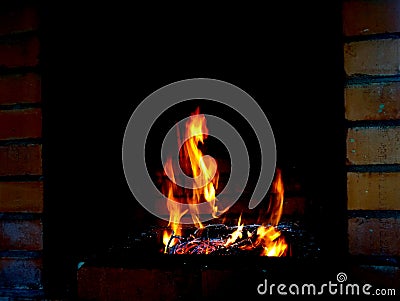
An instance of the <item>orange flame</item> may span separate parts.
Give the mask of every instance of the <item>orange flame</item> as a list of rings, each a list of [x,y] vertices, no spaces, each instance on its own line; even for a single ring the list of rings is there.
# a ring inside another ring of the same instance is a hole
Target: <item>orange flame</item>
[[[189,209],[194,224],[199,228],[204,228],[200,220],[197,204],[204,200],[208,202],[210,206],[212,216],[217,217],[218,208],[216,205],[216,191],[218,187],[218,177],[217,162],[209,156],[204,156],[202,151],[199,148],[199,144],[203,144],[208,135],[208,129],[206,125],[206,120],[204,115],[200,113],[198,106],[187,121],[184,139],[184,143],[179,154],[179,162],[184,172],[193,178],[193,186],[192,193],[188,193],[184,196],[184,200],[180,199],[178,195],[179,188],[175,181],[171,157],[167,160],[164,167],[164,172],[173,180],[166,183],[167,189],[163,192],[168,198],[167,207],[170,214],[169,225],[175,235],[180,235],[179,224],[182,216],[186,214],[188,210],[182,211],[181,201],[185,201],[189,205]],[[165,245],[169,242],[171,235],[165,232],[163,241]]]
[[[275,178],[272,184],[271,192],[273,197],[271,199],[268,211],[270,212],[269,223],[273,226],[277,226],[281,218],[282,213],[283,209],[284,193],[284,185],[283,183],[280,169],[276,169],[275,176]]]
[[[182,207],[180,203],[174,201],[174,191],[178,186],[171,184],[168,186],[167,197],[168,197],[167,204],[167,208],[170,214],[169,222],[168,226],[173,230],[169,233],[166,229],[164,232],[163,237],[163,242],[165,246],[164,254],[165,252],[166,254],[169,241],[171,247],[175,244],[172,240],[170,243],[170,239],[172,235],[181,235],[180,221],[183,215],[187,213],[187,210],[182,212]],[[173,173],[172,162],[172,158],[167,159],[164,169],[167,173],[172,176],[173,184],[175,180]]]
[[[277,257],[286,255],[288,246],[283,236],[281,236],[281,232],[276,228],[280,220],[282,214],[284,195],[284,190],[281,171],[277,168],[271,191],[272,195],[269,210],[272,212],[268,223],[262,225],[257,228],[257,238],[251,246],[243,246],[242,249],[248,250],[259,247],[262,248],[261,256],[273,256]],[[238,239],[242,238],[244,224],[241,224],[241,216],[240,216],[237,228],[229,237],[224,246],[226,247],[234,243]],[[252,233],[247,233],[247,237],[251,238]]]
[[[272,226],[260,226],[257,230],[258,237],[256,243],[257,246],[260,245],[262,246],[263,250],[261,254],[263,256],[275,256],[277,257],[286,255],[287,249],[287,244],[284,239],[281,235],[280,231],[276,230],[276,228]]]
[[[254,246],[262,246],[263,250],[261,256],[275,256],[277,257],[286,255],[288,245],[278,229],[276,229],[281,217],[283,209],[284,193],[284,187],[283,183],[280,169],[277,169],[276,172],[274,181],[273,181],[271,190],[272,196],[270,200],[270,204],[268,210],[270,214],[268,223],[261,225],[257,230],[257,239]]]
[[[217,168],[217,162],[212,158],[208,156],[204,156],[199,146],[203,144],[208,135],[205,116],[201,113],[198,106],[187,121],[184,138],[184,142],[179,154],[179,163],[185,173],[193,178],[193,185],[191,193],[182,193],[182,188],[176,184],[171,157],[167,160],[164,167],[164,171],[169,177],[171,181],[164,182],[163,193],[168,197],[167,206],[170,216],[168,225],[172,231],[164,231],[163,242],[165,246],[164,253],[167,253],[167,248],[177,243],[171,239],[172,235],[181,235],[180,221],[185,214],[189,212],[193,221],[197,228],[204,228],[200,220],[197,205],[205,200],[210,206],[212,217],[217,217],[218,210],[216,192],[218,185],[219,176]],[[247,245],[240,248],[245,249],[250,249],[260,247],[262,248],[261,256],[286,256],[288,246],[284,238],[276,227],[280,220],[282,213],[284,197],[284,187],[280,169],[277,169],[274,180],[271,186],[271,196],[268,211],[268,220],[257,228],[257,237],[251,246]],[[243,232],[244,224],[242,224],[240,215],[237,228],[224,243],[224,247],[228,247],[243,237]],[[182,204],[184,201],[188,204],[189,209],[182,211]],[[255,233],[247,232],[247,238],[251,238]],[[208,247],[206,247],[205,254],[209,253]]]
[[[204,115],[200,113],[199,107],[197,107],[195,111],[191,116],[186,125],[185,142],[181,154],[180,161],[182,165],[186,166],[186,171],[191,174],[194,180],[192,197],[187,199],[193,221],[197,227],[202,228],[203,226],[199,219],[199,213],[196,206],[190,206],[190,204],[199,204],[202,200],[202,196],[210,204],[212,216],[216,217],[217,210],[215,193],[218,186],[218,181],[217,162],[212,158],[208,156],[204,156],[202,152],[198,147],[200,143],[203,144],[205,139],[208,137],[208,129],[206,125],[206,120]]]
[[[234,243],[238,238],[242,238],[243,234],[242,235],[243,229],[244,224],[241,224],[241,215],[239,218],[238,225],[237,229],[234,232],[230,234],[230,236],[224,245],[226,247]]]

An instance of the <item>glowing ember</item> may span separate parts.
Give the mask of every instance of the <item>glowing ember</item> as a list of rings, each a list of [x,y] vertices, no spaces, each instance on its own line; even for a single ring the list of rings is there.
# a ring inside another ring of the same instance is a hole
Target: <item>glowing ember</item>
[[[223,225],[209,225],[205,227],[200,220],[196,204],[206,201],[209,205],[213,217],[217,217],[218,209],[216,194],[219,177],[217,163],[213,158],[203,155],[198,145],[203,144],[208,135],[205,116],[197,108],[187,121],[184,142],[179,154],[179,163],[186,174],[194,179],[192,190],[183,189],[176,184],[172,159],[167,160],[164,167],[164,172],[171,180],[163,182],[163,193],[168,197],[167,206],[170,215],[168,227],[171,231],[164,231],[163,242],[165,246],[164,253],[175,254],[225,254],[232,253],[232,250],[257,252],[260,256],[285,256],[287,252],[287,243],[277,227],[281,217],[284,197],[284,189],[280,169],[276,170],[275,178],[271,186],[271,194],[270,203],[267,214],[269,218],[264,222],[254,225],[245,226],[240,215],[237,227],[233,229]],[[180,224],[180,220],[188,211],[197,229],[196,233],[183,238]],[[182,211],[182,190],[183,192],[183,199],[189,206],[188,210]],[[215,235],[209,235],[211,230],[217,230]]]

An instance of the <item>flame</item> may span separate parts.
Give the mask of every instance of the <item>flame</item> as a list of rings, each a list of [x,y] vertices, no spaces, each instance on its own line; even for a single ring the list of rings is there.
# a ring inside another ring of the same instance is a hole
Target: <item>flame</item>
[[[280,169],[276,169],[275,174],[275,178],[271,186],[273,187],[271,189],[272,197],[270,201],[270,205],[268,211],[270,212],[269,223],[273,226],[277,226],[281,218],[282,213],[283,209],[284,193],[284,185],[282,180],[281,171]]]
[[[166,230],[163,235],[163,242],[165,246],[164,253],[167,253],[169,247],[174,246],[178,240],[172,237],[182,236],[180,222],[183,216],[189,212],[193,221],[197,228],[202,228],[204,227],[200,220],[197,204],[206,201],[210,206],[212,216],[217,217],[218,210],[216,194],[218,187],[219,174],[217,167],[217,162],[209,156],[205,156],[200,148],[203,144],[208,135],[208,130],[205,117],[197,107],[187,121],[184,136],[184,142],[179,154],[179,163],[184,173],[193,178],[193,186],[189,194],[187,189],[180,187],[176,184],[173,166],[172,157],[167,160],[164,167],[164,173],[169,176],[170,180],[163,182],[163,194],[168,197],[167,206],[170,215],[169,222],[170,231]],[[238,246],[242,249],[249,249],[260,248],[262,256],[286,256],[288,246],[280,231],[276,227],[279,223],[282,214],[284,197],[284,187],[280,169],[277,168],[274,180],[271,186],[271,194],[270,201],[267,213],[267,220],[258,227],[256,233],[255,231],[243,233],[244,223],[242,223],[242,215],[239,217],[237,229],[229,235],[225,242],[222,242],[224,248],[231,246],[244,237],[251,241],[251,246],[250,244]],[[208,242],[204,250],[204,254],[209,254],[216,247]],[[188,205],[189,209],[183,211],[182,205],[185,201]],[[183,250],[181,255],[188,251]]]
[[[200,220],[197,204],[204,200],[208,202],[210,206],[212,216],[217,217],[218,208],[216,205],[216,193],[219,177],[217,167],[217,162],[209,156],[204,156],[198,145],[204,144],[204,140],[208,137],[208,130],[205,117],[200,111],[198,106],[195,111],[190,116],[186,124],[183,147],[181,149],[179,155],[179,162],[184,172],[193,178],[193,187],[191,193],[186,193],[184,200],[182,200],[177,196],[180,189],[176,183],[172,164],[172,159],[168,158],[164,167],[164,172],[168,175],[171,180],[166,182],[163,188],[164,194],[168,197],[167,206],[170,215],[168,226],[172,228],[172,233],[165,232],[163,240],[166,247],[170,239],[171,235],[181,235],[179,224],[182,217],[189,211],[192,219],[196,227],[200,228],[204,227]],[[184,201],[189,205],[189,209],[182,212],[181,201]]]
[[[202,196],[210,204],[212,216],[217,218],[216,214],[219,208],[216,205],[216,190],[218,187],[218,179],[217,162],[212,158],[208,156],[205,157],[199,147],[199,143],[204,144],[204,140],[208,137],[208,130],[205,117],[200,111],[199,107],[197,107],[190,117],[186,125],[185,140],[180,157],[181,165],[185,166],[188,173],[191,174],[194,180],[192,197],[187,199],[193,221],[197,227],[202,228],[203,226],[199,219],[199,214],[197,210],[197,206],[190,206],[190,204],[199,204],[202,200]]]
[[[163,242],[165,246],[164,254],[167,252],[168,243],[172,246],[174,245],[174,241],[170,241],[172,235],[180,235],[182,234],[180,226],[180,221],[183,215],[187,213],[188,210],[182,211],[182,205],[175,201],[174,195],[177,188],[177,186],[170,183],[167,186],[167,208],[170,214],[168,226],[171,228],[171,232],[165,230],[163,236]],[[164,169],[168,174],[172,175],[172,181],[174,184],[175,180],[173,173],[172,163],[172,159],[168,158],[164,167]]]
[[[276,227],[280,221],[283,209],[284,193],[284,185],[282,180],[281,171],[280,169],[276,169],[275,178],[271,186],[271,196],[270,203],[268,211],[271,214],[267,223],[260,226],[257,230],[257,239],[255,243],[256,246],[262,246],[263,250],[261,255],[264,256],[277,256],[277,257],[286,255],[288,245],[285,240],[281,233]]]
[[[263,256],[275,256],[277,257],[285,255],[287,250],[287,244],[284,239],[281,235],[280,231],[276,230],[276,228],[272,226],[260,226],[257,230],[257,235],[258,237],[256,243],[257,246],[260,245],[262,246],[263,250],[261,254]]]
[[[237,228],[230,236],[224,245],[226,247],[234,243],[238,238],[242,238],[243,234],[242,233],[244,224],[241,224],[241,215],[240,215],[238,223],[238,227]]]

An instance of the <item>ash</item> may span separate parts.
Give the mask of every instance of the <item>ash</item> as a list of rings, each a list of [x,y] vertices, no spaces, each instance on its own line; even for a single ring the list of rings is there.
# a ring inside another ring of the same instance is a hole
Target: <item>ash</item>
[[[205,254],[210,255],[260,255],[263,250],[262,246],[256,243],[257,235],[257,229],[262,225],[258,224],[243,225],[241,237],[236,239],[233,244],[227,244],[227,241],[238,228],[238,226],[228,226],[224,224],[210,224],[201,229],[197,229],[188,235],[172,235],[166,248],[166,253],[170,255],[178,255],[182,254],[197,255],[201,255]],[[288,245],[288,249],[284,256],[308,257],[318,257],[319,249],[314,237],[309,233],[300,227],[300,225],[294,222],[282,222],[275,227],[285,239]],[[264,227],[272,227],[268,225]]]
[[[203,228],[188,227],[182,229],[182,235],[172,235],[166,247],[162,244],[162,236],[167,227],[153,226],[137,235],[130,236],[128,240],[122,246],[125,250],[130,249],[134,249],[152,253],[157,249],[157,252],[162,253],[166,256],[177,256],[185,254],[190,255],[243,255],[260,256],[263,247],[255,243],[257,229],[262,225],[258,224],[244,225],[242,231],[242,237],[235,240],[234,243],[227,245],[226,243],[238,226],[230,226],[218,223],[207,225]],[[295,257],[301,259],[316,259],[320,257],[320,249],[318,241],[314,235],[299,222],[293,221],[281,221],[275,228],[280,231],[288,245],[288,249],[285,256]]]

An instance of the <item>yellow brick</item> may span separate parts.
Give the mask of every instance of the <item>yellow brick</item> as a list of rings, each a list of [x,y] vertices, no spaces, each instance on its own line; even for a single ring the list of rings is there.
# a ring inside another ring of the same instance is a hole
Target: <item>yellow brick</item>
[[[360,173],[348,172],[347,177],[348,210],[400,210],[400,191],[399,187],[400,183],[400,173]]]
[[[396,39],[384,39],[382,40],[370,40],[346,43],[344,46],[344,66],[345,72],[348,76],[357,75],[399,75],[400,57],[399,53],[400,47],[400,40]]]
[[[364,120],[387,120],[400,119],[400,85],[399,81],[394,83],[372,84],[365,86],[354,86],[345,88],[345,109],[346,119],[351,121]]]
[[[347,144],[347,164],[350,165],[379,164],[400,164],[400,127],[370,127],[368,128],[352,128],[348,129],[346,144]]]

